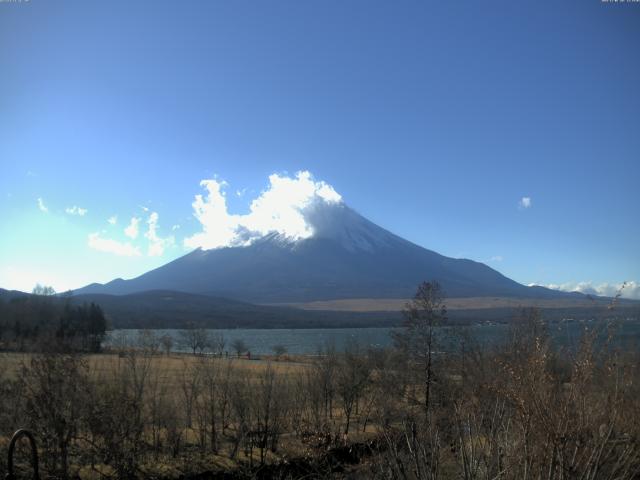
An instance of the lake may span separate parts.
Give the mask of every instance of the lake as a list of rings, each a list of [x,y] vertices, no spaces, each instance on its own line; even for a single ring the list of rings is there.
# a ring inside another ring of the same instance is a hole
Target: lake
[[[333,328],[331,329],[229,329],[211,330],[211,332],[223,335],[226,343],[225,349],[231,353],[233,340],[242,339],[248,347],[252,355],[272,354],[274,345],[283,345],[289,354],[314,355],[321,346],[332,345],[338,350],[342,350],[348,342],[355,341],[364,348],[371,347],[381,348],[392,346],[391,332],[393,328]],[[550,331],[554,339],[559,345],[576,347],[581,334],[586,328],[603,327],[603,321],[571,321],[550,323]],[[466,327],[479,344],[492,345],[504,339],[508,329],[507,324],[485,324]],[[617,343],[628,343],[636,347],[640,342],[640,322],[634,320],[616,321],[616,335]],[[139,330],[115,330],[110,332],[104,343],[105,346],[113,345],[116,339],[125,339],[129,345],[136,345]],[[188,351],[189,349],[180,344],[180,330],[170,329],[153,331],[159,337],[166,334],[174,339],[174,351]],[[441,327],[442,333],[450,333],[449,327]],[[449,348],[458,340],[449,340]]]

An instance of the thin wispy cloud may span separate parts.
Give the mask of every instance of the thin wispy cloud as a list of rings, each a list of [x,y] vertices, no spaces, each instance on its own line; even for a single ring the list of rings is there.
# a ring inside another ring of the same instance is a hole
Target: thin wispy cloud
[[[107,219],[107,222],[111,225],[116,225],[117,223],[118,218],[117,215],[113,215]]]
[[[128,242],[122,242],[112,239],[102,238],[99,233],[95,232],[88,235],[88,246],[93,249],[101,252],[110,253],[121,256],[140,256],[141,254],[139,247],[135,246]]]
[[[532,205],[532,201],[531,197],[528,197],[526,196],[521,198],[518,204],[521,209],[527,209],[531,207]]]
[[[276,174],[269,176],[269,187],[250,203],[250,213],[242,215],[230,214],[227,209],[225,189],[227,185],[224,181],[213,179],[204,180],[199,184],[207,190],[206,195],[197,194],[192,204],[194,215],[202,227],[202,231],[184,240],[184,246],[192,248],[212,249],[228,246],[239,246],[248,245],[256,239],[273,232],[295,240],[310,237],[313,233],[313,227],[309,221],[308,216],[316,206],[324,204],[336,204],[342,201],[341,196],[329,185],[322,181],[315,181],[309,171],[300,171],[292,177]]]
[[[166,247],[174,244],[174,237],[161,238],[158,234],[158,224],[159,216],[157,212],[152,212],[147,221],[148,229],[144,236],[149,240],[148,251],[148,256],[161,256],[164,252]]]
[[[45,204],[42,198],[38,197],[40,198],[37,198],[37,203],[38,207],[41,212],[48,213],[48,208]]]
[[[65,208],[65,211],[67,214],[72,215],[85,216],[88,211],[87,209],[79,207],[74,205],[74,206]]]
[[[501,262],[504,260],[503,256],[499,255],[494,255],[496,256],[492,256],[489,260],[489,262]]]
[[[136,217],[132,217],[130,222],[128,226],[124,229],[124,232],[126,236],[132,239],[136,239],[138,237],[139,231],[139,224],[141,220],[140,218]]]
[[[141,256],[144,245],[140,245],[140,239],[135,243],[128,241],[120,241],[115,239],[102,237],[100,233],[96,232],[88,235],[88,246],[95,250],[122,256]],[[147,228],[143,238],[147,240],[147,256],[159,256],[163,255],[167,247],[174,245],[175,241],[174,236],[166,237],[162,237],[158,234],[159,226],[158,224],[159,216],[157,212],[151,212],[146,222]],[[124,230],[124,234],[132,240],[136,240],[139,236],[142,219],[138,217],[132,217],[130,223]],[[108,222],[113,225],[118,221],[115,215],[108,219]]]

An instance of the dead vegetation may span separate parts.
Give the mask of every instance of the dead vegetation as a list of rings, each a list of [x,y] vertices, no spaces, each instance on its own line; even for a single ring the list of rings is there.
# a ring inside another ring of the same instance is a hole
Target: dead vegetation
[[[57,354],[5,354],[0,365],[0,425],[4,446],[12,430],[26,426],[36,433],[45,473],[56,478],[170,478],[201,474],[200,478],[282,478],[527,479],[635,479],[640,475],[640,377],[638,349],[615,349],[608,331],[586,330],[576,348],[562,349],[554,345],[537,310],[526,310],[514,321],[509,340],[492,349],[482,348],[462,330],[456,333],[458,350],[444,355],[432,330],[446,317],[437,290],[425,290],[408,311],[407,329],[394,350],[371,350],[353,343],[340,353],[330,346],[323,347],[319,356],[304,363],[250,361],[202,355],[169,356],[155,348],[143,348],[111,355]]]

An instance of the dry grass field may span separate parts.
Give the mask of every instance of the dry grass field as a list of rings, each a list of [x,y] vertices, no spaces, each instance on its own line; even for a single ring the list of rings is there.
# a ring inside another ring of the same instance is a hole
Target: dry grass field
[[[147,357],[151,368],[149,374],[150,376],[157,377],[168,387],[176,387],[186,369],[194,368],[205,360],[214,367],[223,367],[229,366],[239,372],[247,372],[253,375],[257,375],[263,372],[268,368],[272,369],[279,375],[295,376],[308,369],[311,365],[310,360],[303,356],[289,357],[279,360],[274,357],[261,357],[260,359],[250,360],[245,357],[214,358],[209,356],[186,354],[177,354],[165,355],[156,354]],[[117,353],[84,354],[90,372],[99,377],[122,369],[127,358]],[[28,364],[33,355],[32,353],[4,352],[0,354],[0,371],[9,378],[14,379],[19,373],[22,366]]]
[[[447,310],[454,310],[537,307],[542,309],[547,308],[592,308],[596,306],[606,306],[612,299],[592,298],[542,299],[495,297],[469,297],[465,298],[447,298]],[[307,310],[345,311],[358,312],[397,312],[403,310],[409,299],[393,299],[354,298],[300,303],[279,304]]]

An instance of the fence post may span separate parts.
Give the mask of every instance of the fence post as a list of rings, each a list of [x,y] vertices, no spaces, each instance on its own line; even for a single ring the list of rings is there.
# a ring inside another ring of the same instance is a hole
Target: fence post
[[[7,459],[8,472],[6,476],[6,480],[15,480],[13,460],[16,443],[22,437],[27,437],[31,448],[31,465],[33,469],[33,480],[39,480],[38,461],[38,454],[35,439],[32,433],[25,429],[20,429],[14,433],[11,439],[8,450],[8,461]]]

